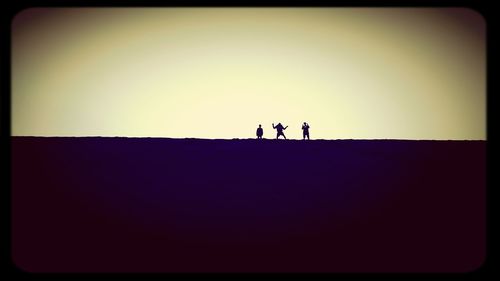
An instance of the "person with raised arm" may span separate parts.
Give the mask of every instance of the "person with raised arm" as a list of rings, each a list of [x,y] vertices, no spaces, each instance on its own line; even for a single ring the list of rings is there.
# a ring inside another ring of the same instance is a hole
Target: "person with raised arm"
[[[306,136],[309,141],[309,129],[310,127],[305,121],[302,126],[303,134],[303,140],[305,140]]]
[[[286,137],[283,132],[288,126],[284,127],[283,126],[281,123],[278,123],[275,127],[274,123],[272,123],[272,127],[277,130],[277,134],[276,139],[280,138],[278,137],[283,135],[284,139],[286,139]]]

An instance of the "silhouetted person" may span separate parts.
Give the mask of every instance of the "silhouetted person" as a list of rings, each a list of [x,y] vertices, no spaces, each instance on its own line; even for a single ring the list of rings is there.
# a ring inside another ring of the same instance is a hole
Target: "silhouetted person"
[[[309,129],[310,127],[305,121],[303,125],[302,124],[303,136],[303,140],[305,140],[306,136],[309,141]]]
[[[286,140],[286,137],[283,132],[283,130],[284,130],[289,126],[283,127],[284,126],[280,123],[279,123],[275,126],[274,127],[274,123],[272,123],[273,128],[277,130],[277,135],[276,139],[278,139],[281,134]]]
[[[258,139],[262,139],[263,134],[263,130],[260,123],[259,126],[257,129],[256,134]]]

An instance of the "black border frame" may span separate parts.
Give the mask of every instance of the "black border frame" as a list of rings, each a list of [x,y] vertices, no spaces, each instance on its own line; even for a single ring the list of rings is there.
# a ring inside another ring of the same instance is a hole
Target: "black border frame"
[[[1,184],[2,212],[2,222],[8,227],[2,228],[1,259],[1,276],[8,279],[63,280],[73,279],[84,280],[95,278],[114,279],[142,279],[149,280],[186,278],[193,279],[214,278],[223,280],[264,278],[317,280],[321,279],[360,280],[378,279],[385,280],[421,280],[429,278],[436,280],[485,280],[496,279],[498,271],[495,267],[497,251],[495,238],[497,233],[493,228],[495,203],[493,199],[496,192],[494,188],[493,155],[497,152],[494,143],[496,139],[491,121],[495,119],[495,96],[496,92],[494,70],[496,59],[495,51],[499,47],[495,41],[497,31],[494,2],[461,0],[457,1],[437,0],[345,0],[323,1],[291,1],[284,3],[277,1],[259,1],[243,0],[235,3],[220,1],[193,0],[187,1],[177,0],[171,1],[151,0],[23,0],[1,5],[1,15],[0,37],[1,42],[0,69],[0,135],[1,143],[0,152],[3,170],[1,178],[5,184]],[[10,78],[11,70],[11,22],[17,13],[29,7],[243,7],[399,7],[463,7],[473,9],[483,16],[487,25],[487,139],[487,193],[486,204],[487,234],[486,241],[487,245],[486,258],[482,266],[472,272],[462,273],[250,273],[87,273],[29,273],[18,268],[13,262],[11,256],[10,180],[11,170],[10,140],[11,134],[11,98]]]

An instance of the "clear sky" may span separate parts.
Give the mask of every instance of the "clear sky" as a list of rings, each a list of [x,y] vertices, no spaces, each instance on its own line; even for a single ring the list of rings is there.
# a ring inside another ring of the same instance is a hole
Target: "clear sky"
[[[96,136],[228,138],[253,138],[259,123],[263,125],[265,138],[276,137],[270,123],[280,122],[290,127],[284,132],[288,138],[302,138],[301,123],[309,122],[312,139],[486,139],[486,77],[485,22],[477,12],[461,8],[32,8],[21,12],[13,19],[12,27],[12,136]]]

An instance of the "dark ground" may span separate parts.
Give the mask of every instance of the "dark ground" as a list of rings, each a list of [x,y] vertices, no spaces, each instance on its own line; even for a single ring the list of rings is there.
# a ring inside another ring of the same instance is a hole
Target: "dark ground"
[[[161,139],[149,138],[56,138],[12,137],[12,254],[14,263],[23,270],[34,272],[362,272],[461,272],[473,270],[483,262],[485,251],[485,141],[427,141],[359,140],[315,141]]]

